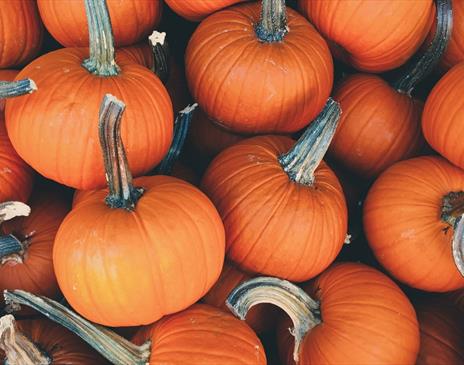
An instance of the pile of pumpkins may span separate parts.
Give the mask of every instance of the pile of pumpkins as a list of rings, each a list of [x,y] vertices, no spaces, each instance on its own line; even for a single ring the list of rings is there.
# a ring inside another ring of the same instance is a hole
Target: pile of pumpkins
[[[10,365],[89,364],[139,365],[143,364],[174,365],[464,364],[464,141],[464,0],[163,0],[2,0],[0,6],[0,269],[0,362]]]

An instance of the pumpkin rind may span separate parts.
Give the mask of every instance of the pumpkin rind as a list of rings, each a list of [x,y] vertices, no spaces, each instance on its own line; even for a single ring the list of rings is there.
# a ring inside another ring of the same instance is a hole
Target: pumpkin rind
[[[198,0],[193,1],[177,0],[165,0],[168,6],[176,13],[186,19],[192,21],[199,21],[207,16],[212,13],[228,6],[241,2],[248,1],[246,0]]]

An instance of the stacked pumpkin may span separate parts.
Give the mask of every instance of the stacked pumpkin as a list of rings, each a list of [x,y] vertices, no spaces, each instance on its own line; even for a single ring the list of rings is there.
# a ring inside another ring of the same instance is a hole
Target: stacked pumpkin
[[[181,0],[4,0],[0,14],[0,287],[4,292],[0,320],[0,361],[13,365],[60,364],[272,364],[459,364],[463,362],[462,294],[464,283],[464,147],[458,142],[464,119],[464,105],[459,98],[464,90],[464,5],[452,0],[387,0],[383,1],[265,0]]]

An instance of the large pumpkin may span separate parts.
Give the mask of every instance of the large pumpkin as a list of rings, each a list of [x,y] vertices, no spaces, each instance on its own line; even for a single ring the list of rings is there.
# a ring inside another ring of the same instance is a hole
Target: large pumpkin
[[[342,0],[298,0],[300,12],[306,16],[332,45],[336,54],[359,70],[373,72],[382,72],[396,68],[405,63],[417,50],[427,35],[433,19],[433,0],[354,0],[350,1]]]
[[[33,0],[2,0],[1,4],[0,19],[0,69],[21,66],[28,62],[38,54],[42,44],[43,28],[37,9],[37,3]]]
[[[213,14],[204,20],[195,31],[190,40],[185,55],[187,80],[193,96],[207,114],[221,125],[235,132],[250,133],[294,132],[306,126],[322,109],[332,87],[333,77],[333,66],[331,56],[326,43],[313,27],[300,15],[292,9],[286,9],[284,0],[262,0],[263,15],[260,19],[261,10],[259,3],[241,4]]]
[[[162,9],[162,4],[161,0],[105,0],[108,7],[113,32],[116,46],[125,46],[134,44],[150,34],[160,21]],[[46,28],[55,39],[65,47],[89,47],[88,27],[86,16],[85,2],[81,0],[37,0],[37,4],[39,8],[40,14]]]
[[[408,299],[393,281],[383,274],[365,265],[356,263],[335,264],[304,287],[306,292],[289,282],[273,278],[256,278],[242,284],[235,289],[228,298],[228,305],[239,318],[244,319],[249,308],[260,303],[271,303],[278,306],[286,312],[292,320],[294,327],[291,332],[295,339],[281,344],[282,356],[282,364],[289,365],[336,364],[386,364],[415,364],[419,348],[419,329],[414,309]],[[289,325],[284,330],[289,338]]]
[[[247,1],[245,0],[197,0],[193,1],[177,0],[165,0],[169,7],[175,12],[179,15],[191,21],[199,21],[214,12],[226,7],[237,3]]]
[[[364,228],[369,244],[380,263],[397,279],[413,287],[429,291],[448,291],[464,287],[464,279],[455,262],[460,257],[453,258],[454,245],[453,238],[458,232],[455,228],[461,214],[464,194],[464,171],[452,165],[441,157],[420,157],[409,160],[398,162],[385,171],[373,184],[364,203]],[[459,243],[459,237],[455,237],[455,243]],[[456,254],[460,252],[458,245]]]
[[[122,134],[133,173],[139,175],[146,173],[159,163],[167,151],[172,140],[173,118],[172,106],[168,93],[158,78],[144,67],[131,61],[126,57],[117,58],[115,63],[112,44],[111,27],[106,17],[98,18],[107,11],[103,1],[85,0],[89,6],[88,16],[94,26],[90,28],[92,43],[90,50],[90,58],[86,59],[89,53],[86,48],[66,48],[51,52],[37,59],[22,70],[16,78],[30,77],[37,83],[38,91],[26,98],[19,98],[8,100],[6,108],[6,125],[11,142],[19,155],[39,173],[62,184],[81,189],[90,189],[104,186],[105,178],[102,159],[98,144],[97,119],[100,103],[105,93],[110,92],[126,101],[128,109],[123,121]]]
[[[240,142],[226,149],[215,158],[206,171],[201,186],[216,206],[223,220],[226,233],[226,249],[228,258],[244,270],[286,278],[293,281],[305,281],[320,273],[335,259],[345,240],[347,225],[347,209],[342,189],[338,180],[334,173],[322,159],[336,127],[340,111],[337,104],[330,100],[321,114],[309,127],[292,149],[294,141],[288,137],[270,136],[255,137]]]

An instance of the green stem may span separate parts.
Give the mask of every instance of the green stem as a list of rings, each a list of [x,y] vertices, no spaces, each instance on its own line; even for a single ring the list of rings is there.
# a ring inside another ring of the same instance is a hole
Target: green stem
[[[295,362],[298,362],[300,351],[300,345],[306,334],[313,328],[321,323],[320,310],[320,304],[312,298],[300,288],[288,281],[270,277],[259,277],[248,280],[237,286],[229,295],[226,301],[226,304],[233,314],[244,321],[250,308],[255,305],[263,303],[274,304],[283,310],[292,320],[294,328],[291,332],[295,338],[295,342],[293,355]]]
[[[288,32],[285,0],[262,0],[261,18],[255,29],[256,35],[261,42],[271,43],[272,42],[278,42],[282,41]]]
[[[0,81],[0,99],[4,99],[14,97],[20,96],[31,93],[37,90],[37,87],[34,81],[30,79],[22,79],[24,80],[12,81]]]
[[[419,82],[423,80],[433,69],[438,63],[444,52],[445,51],[451,36],[453,21],[452,3],[451,0],[435,0],[436,6],[436,14],[437,24],[435,34],[431,43],[426,51],[419,59],[413,58],[412,62],[406,68],[404,74],[391,84],[398,92],[410,95]]]
[[[89,58],[83,61],[82,66],[87,69],[90,73],[100,76],[114,76],[119,74],[120,69],[116,63],[115,58],[114,41],[109,13],[107,7],[106,0],[84,0],[85,4],[89,33]]]
[[[23,262],[23,258],[27,245],[22,242],[16,237],[12,234],[0,236],[0,265],[2,265],[9,261],[13,260],[16,262],[21,263]]]
[[[322,160],[331,142],[336,130],[341,113],[340,105],[331,98],[329,98],[323,110],[309,126],[291,150],[279,157],[280,164],[291,180],[304,185],[312,185],[314,181],[314,173]]]
[[[109,194],[106,199],[106,204],[112,208],[123,208],[127,210],[133,210],[138,200],[143,193],[143,189],[139,188],[135,188],[132,184],[132,176],[129,168],[125,150],[122,142],[121,133],[121,119],[125,108],[125,104],[110,94],[106,94],[100,107],[99,120],[99,134],[107,181],[109,189]]]
[[[169,48],[166,39],[166,33],[154,31],[149,37],[150,44],[152,48],[153,54],[153,63],[152,70],[159,78],[165,85],[169,78]]]
[[[461,275],[464,276],[464,218],[463,220],[464,215],[461,215],[456,221],[454,228],[454,232],[453,236],[452,247],[453,258],[456,266]]]
[[[5,302],[9,305],[26,305],[36,310],[46,316],[51,320],[61,325],[74,333],[80,337],[113,364],[118,365],[143,365],[147,363],[150,356],[150,350],[151,344],[149,340],[141,346],[137,346],[120,336],[99,325],[89,322],[67,308],[55,301],[45,297],[39,296],[20,290],[5,290],[4,293]]]
[[[452,249],[453,258],[456,266],[461,275],[464,276],[464,199],[464,191],[459,191],[457,192],[451,192],[445,195],[442,200],[441,215],[441,220],[453,228]]]
[[[188,134],[189,128],[192,118],[194,111],[198,105],[196,102],[195,104],[187,106],[187,107],[179,112],[176,118],[174,125],[174,136],[173,141],[167,154],[163,160],[160,163],[155,170],[155,173],[159,175],[170,175],[172,171],[173,167],[179,156],[181,152]]]

